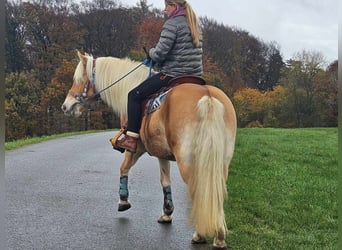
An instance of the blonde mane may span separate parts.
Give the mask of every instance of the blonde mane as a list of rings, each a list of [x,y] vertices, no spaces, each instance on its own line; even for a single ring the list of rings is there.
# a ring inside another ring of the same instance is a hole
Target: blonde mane
[[[92,56],[86,55],[87,60],[86,71],[86,75],[89,80],[95,84],[96,91],[98,92],[104,89],[125,75],[137,66],[141,63],[133,61],[127,58],[121,59],[113,57],[98,57],[95,62],[94,74],[93,71],[93,65],[94,61]],[[101,99],[119,115],[127,115],[127,99],[129,91],[131,90],[145,80],[148,76],[149,72],[149,68],[143,65],[136,70],[103,92],[101,94]],[[82,82],[83,74],[84,75],[82,62],[80,62],[75,70],[74,79],[76,83]]]

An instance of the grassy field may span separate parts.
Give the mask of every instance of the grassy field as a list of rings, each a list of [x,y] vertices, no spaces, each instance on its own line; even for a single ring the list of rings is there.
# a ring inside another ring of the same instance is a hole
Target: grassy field
[[[228,245],[233,249],[276,249],[306,249],[337,249],[338,235],[338,212],[337,197],[338,175],[338,129],[319,129],[238,129],[236,147],[234,157],[230,166],[230,171],[228,183],[228,200],[225,205],[226,219],[229,232],[227,237]]]
[[[337,128],[289,129],[271,129],[250,128],[238,130],[235,153],[230,168],[228,184],[228,199],[225,204],[226,218],[229,232],[227,238],[228,245],[231,249],[252,250],[262,249],[311,250],[337,249],[338,235],[337,177],[338,173],[338,132]],[[21,140],[4,144],[7,150],[44,140],[73,135],[80,133],[67,134]]]

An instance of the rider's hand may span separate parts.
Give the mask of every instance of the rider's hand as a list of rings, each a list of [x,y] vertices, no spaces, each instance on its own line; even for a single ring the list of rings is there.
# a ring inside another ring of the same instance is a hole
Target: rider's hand
[[[143,48],[145,52],[146,56],[146,57],[143,62],[143,64],[149,66],[151,65],[153,67],[155,63],[151,58],[148,51],[144,46]]]
[[[148,57],[144,59],[142,63],[145,65],[149,66],[152,60],[151,57],[148,56]]]

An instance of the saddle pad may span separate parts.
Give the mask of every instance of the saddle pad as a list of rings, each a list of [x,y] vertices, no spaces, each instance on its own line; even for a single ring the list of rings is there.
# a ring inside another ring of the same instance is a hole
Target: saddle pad
[[[160,107],[162,103],[166,97],[167,93],[172,89],[170,89],[149,100],[148,101],[145,107],[145,115],[147,115],[155,111],[160,108]]]
[[[168,84],[168,86],[162,88],[156,93],[148,97],[143,103],[142,107],[144,115],[147,115],[155,111],[160,108],[161,105],[167,94],[172,88],[184,83],[191,83],[196,84],[203,85],[207,84],[203,78],[197,76],[187,75],[182,75],[184,76],[175,77],[170,80]]]

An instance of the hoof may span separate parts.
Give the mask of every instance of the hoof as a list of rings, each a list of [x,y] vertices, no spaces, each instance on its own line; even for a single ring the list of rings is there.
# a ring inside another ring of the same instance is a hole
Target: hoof
[[[163,215],[158,219],[158,223],[163,224],[171,224],[172,222],[172,216],[167,215]]]
[[[119,212],[125,211],[131,208],[131,204],[129,203],[125,204],[119,204],[118,209]]]
[[[196,232],[193,235],[193,237],[191,241],[192,244],[206,244],[207,242],[206,238],[200,235]]]
[[[212,248],[212,250],[228,250],[228,248],[225,242],[223,241],[218,243],[217,242],[215,243],[214,241]]]
[[[220,247],[216,246],[212,246],[212,250],[228,250],[227,246]]]
[[[200,241],[196,241],[192,239],[191,242],[191,244],[197,245],[202,244],[207,244],[207,243],[206,239]]]
[[[207,242],[208,241],[204,238],[200,238],[199,240],[195,240],[193,239],[191,240],[191,244],[206,244]]]

